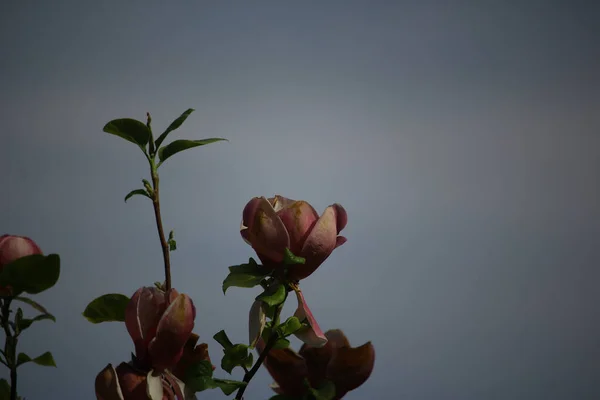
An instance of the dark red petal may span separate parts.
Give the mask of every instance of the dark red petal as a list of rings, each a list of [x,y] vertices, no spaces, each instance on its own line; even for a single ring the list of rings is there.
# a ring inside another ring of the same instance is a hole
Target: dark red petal
[[[304,359],[292,350],[288,348],[283,349],[277,349],[271,350],[265,360],[264,364],[268,371],[279,386],[280,393],[290,396],[300,396],[306,393],[307,390],[304,384],[304,379],[308,377],[308,370]]]
[[[370,376],[374,367],[375,355],[374,348],[370,341],[356,348],[348,347],[339,348],[335,350],[327,369],[327,378],[335,384],[338,392],[347,392],[355,389],[364,383]]]
[[[277,213],[285,226],[290,238],[290,250],[295,254],[299,254],[303,245],[319,218],[318,214],[310,204],[304,201],[297,201],[293,203],[277,212]]]
[[[247,205],[243,213],[242,237],[251,244],[255,251],[263,255],[276,262],[280,262],[283,260],[285,249],[289,247],[289,236],[283,223],[269,202],[264,197],[252,199]]]

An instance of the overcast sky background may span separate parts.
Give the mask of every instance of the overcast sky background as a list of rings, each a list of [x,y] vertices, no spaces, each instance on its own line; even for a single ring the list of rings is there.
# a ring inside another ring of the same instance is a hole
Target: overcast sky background
[[[91,325],[80,315],[89,301],[106,292],[131,294],[140,286],[162,279],[161,255],[150,202],[137,196],[125,204],[122,197],[148,176],[146,160],[134,145],[102,132],[103,124],[117,117],[144,119],[149,110],[157,133],[189,107],[197,110],[169,139],[223,137],[231,141],[184,152],[161,166],[163,215],[166,230],[175,229],[178,249],[173,255],[175,288],[192,296],[197,307],[196,332],[209,344],[214,363],[219,365],[221,350],[211,335],[224,328],[236,342],[247,341],[247,312],[258,289],[232,289],[224,297],[220,287],[228,266],[245,262],[253,253],[238,234],[242,208],[252,196],[279,194],[309,201],[320,212],[329,204],[339,202],[348,210],[347,243],[301,286],[322,329],[342,328],[354,346],[372,340],[378,353],[372,378],[346,399],[586,400],[600,398],[600,112],[600,6],[594,1],[198,1],[158,2],[5,1],[0,4],[0,119],[2,126],[0,232],[31,236],[45,252],[61,254],[61,279],[53,289],[36,297],[57,316],[57,323],[41,322],[22,336],[18,349],[34,356],[51,349],[59,368],[21,367],[19,390],[28,400],[94,399],[94,376],[108,364],[127,360],[133,347],[123,324]],[[247,391],[248,400],[269,398],[271,377],[262,369]],[[199,399],[220,399],[223,395],[217,390],[199,394]]]

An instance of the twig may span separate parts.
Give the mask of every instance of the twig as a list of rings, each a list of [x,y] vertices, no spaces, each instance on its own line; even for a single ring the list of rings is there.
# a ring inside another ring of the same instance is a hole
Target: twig
[[[152,198],[157,228],[163,254],[165,277],[165,290],[171,289],[171,275],[170,260],[169,247],[164,232],[161,216],[159,194],[159,181],[158,172],[153,162],[151,162],[153,190],[153,198]]]

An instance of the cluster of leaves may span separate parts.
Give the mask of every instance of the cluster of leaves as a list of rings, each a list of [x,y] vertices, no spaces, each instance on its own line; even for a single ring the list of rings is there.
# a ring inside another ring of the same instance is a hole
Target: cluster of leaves
[[[262,329],[260,336],[266,344],[266,350],[287,348],[291,345],[288,337],[307,327],[307,323],[294,316],[289,317],[284,321],[280,323],[280,313],[289,293],[292,289],[293,282],[287,282],[285,278],[288,267],[297,264],[304,264],[306,259],[294,255],[290,250],[286,249],[283,264],[284,270],[280,276],[274,276],[275,271],[267,269],[258,263],[251,257],[247,263],[229,267],[229,273],[223,282],[222,289],[224,294],[231,287],[251,288],[260,285],[265,289],[255,299],[263,307],[265,319],[269,319],[258,329]],[[234,367],[242,367],[246,373],[245,380],[252,374],[252,370],[248,371],[253,362],[252,353],[247,352],[254,347],[252,331],[249,345],[239,343],[234,345],[223,330],[213,337],[223,348],[224,355],[221,361],[221,367],[230,374]],[[309,382],[305,381],[309,392],[301,399],[278,395],[273,396],[270,400],[332,400],[335,396],[335,387],[331,382],[327,382],[320,388],[311,388]],[[255,365],[257,369],[267,354],[261,354],[261,359]]]
[[[198,140],[192,140],[184,139],[176,140],[161,147],[164,141],[171,132],[179,128],[194,110],[190,108],[183,113],[169,125],[169,126],[155,141],[154,139],[150,123],[151,121],[149,116],[146,124],[140,121],[129,118],[116,119],[109,122],[103,128],[104,132],[118,136],[138,146],[151,164],[153,175],[155,174],[157,169],[169,158],[178,153],[188,149],[220,141],[228,141],[223,138],[210,138]],[[142,181],[144,188],[134,189],[125,196],[125,201],[135,195],[141,195],[155,201],[154,189],[150,182],[144,179]],[[176,248],[173,238],[173,232],[171,231],[169,242],[172,251]],[[158,162],[155,161],[158,156]]]
[[[35,295],[43,292],[51,288],[57,283],[60,273],[60,257],[56,254],[45,255],[31,255],[20,258],[6,265],[0,273],[0,286],[10,293],[0,299],[1,306],[0,311],[0,322],[5,335],[5,343],[4,350],[0,350],[0,363],[4,364],[15,376],[17,368],[29,362],[42,366],[48,366],[57,367],[51,352],[46,352],[36,357],[32,357],[25,353],[21,352],[17,354],[17,345],[20,335],[37,321],[49,320],[55,322],[56,318],[41,304],[23,294]],[[9,308],[14,300],[28,305],[39,313],[31,318],[26,318],[22,309],[18,306],[11,321],[10,316],[13,311]],[[4,379],[0,379],[0,399],[10,399],[11,385]]]

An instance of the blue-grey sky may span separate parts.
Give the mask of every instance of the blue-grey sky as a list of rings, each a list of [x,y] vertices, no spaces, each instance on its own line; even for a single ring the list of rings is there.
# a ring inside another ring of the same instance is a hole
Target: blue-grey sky
[[[594,1],[257,1],[89,2],[65,1],[7,1],[0,3],[0,119],[2,126],[0,232],[32,236],[46,253],[61,254],[62,276],[55,288],[36,297],[57,316],[57,323],[42,322],[22,336],[19,349],[33,356],[51,349],[59,366],[56,370],[28,364],[20,369],[20,392],[30,400],[92,399],[94,376],[107,364],[126,360],[133,348],[123,324],[91,325],[80,314],[91,299],[108,292],[130,293],[161,278],[161,255],[150,202],[138,196],[125,204],[122,197],[149,175],[144,157],[134,145],[102,132],[103,125],[112,118],[133,117],[142,120],[150,110],[155,131],[160,131],[189,106],[197,110],[171,138],[227,137],[230,141],[188,151],[161,166],[163,219],[167,229],[175,229],[179,249],[173,254],[174,286],[192,296],[197,307],[196,332],[207,342],[216,365],[221,353],[211,335],[224,328],[235,342],[247,341],[247,312],[258,289],[231,289],[224,298],[220,286],[229,265],[241,263],[254,254],[237,233],[243,207],[252,196],[280,194],[310,201],[320,213],[329,204],[339,202],[348,210],[347,243],[301,286],[322,329],[343,328],[354,346],[372,340],[378,353],[372,378],[346,399],[583,400],[600,398],[600,52],[600,6]],[[247,391],[247,399],[267,399],[269,375],[262,370]],[[219,390],[201,393],[199,399],[223,399]]]

